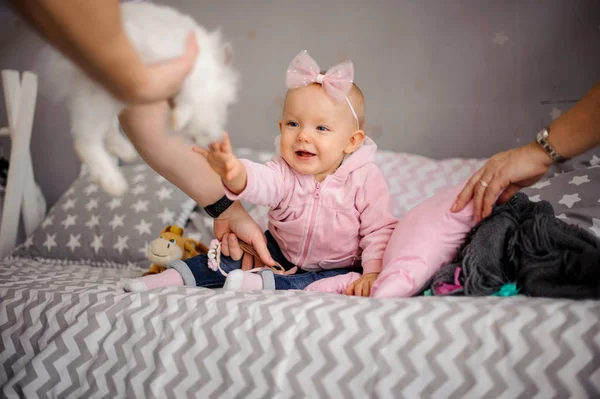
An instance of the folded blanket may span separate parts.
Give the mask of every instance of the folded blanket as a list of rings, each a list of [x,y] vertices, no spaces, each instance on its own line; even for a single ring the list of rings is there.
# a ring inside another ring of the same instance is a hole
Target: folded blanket
[[[578,227],[569,225],[559,219],[552,217],[541,217],[537,215],[524,221],[514,238],[514,243],[512,247],[519,259],[518,282],[523,286],[526,293],[533,296],[572,298],[600,298],[600,241],[590,233]]]
[[[570,225],[555,217],[552,206],[546,201],[531,202],[525,194],[519,193],[507,203],[496,207],[491,215],[472,230],[453,262],[439,270],[432,279],[428,287],[433,295],[492,295],[499,291],[505,284],[516,282],[522,293],[534,296],[574,298],[600,298],[600,240],[580,227]]]

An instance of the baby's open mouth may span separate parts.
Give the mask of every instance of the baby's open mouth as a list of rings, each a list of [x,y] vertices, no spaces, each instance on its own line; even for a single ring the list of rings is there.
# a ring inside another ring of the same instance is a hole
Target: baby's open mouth
[[[299,150],[295,152],[298,157],[305,158],[309,158],[314,156],[317,155],[310,152],[302,150]]]

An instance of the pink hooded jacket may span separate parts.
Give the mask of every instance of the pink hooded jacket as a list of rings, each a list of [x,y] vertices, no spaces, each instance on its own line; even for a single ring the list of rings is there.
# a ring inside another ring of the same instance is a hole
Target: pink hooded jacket
[[[247,186],[238,196],[227,190],[226,195],[233,200],[241,199],[259,205],[269,206],[269,230],[290,262],[305,270],[314,271],[339,268],[362,264],[364,273],[381,271],[384,252],[397,221],[391,212],[390,196],[383,174],[374,161],[377,145],[367,137],[361,147],[345,159],[335,173],[328,176],[319,184],[311,175],[304,175],[294,170],[280,156],[263,165],[242,159],[247,171]]]

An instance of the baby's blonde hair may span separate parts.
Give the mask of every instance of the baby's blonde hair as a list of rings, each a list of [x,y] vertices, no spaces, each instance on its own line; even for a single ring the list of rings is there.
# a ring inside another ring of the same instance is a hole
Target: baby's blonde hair
[[[364,96],[362,92],[358,86],[354,82],[348,94],[348,99],[352,105],[356,113],[358,119],[359,129],[364,130],[365,114],[365,105]]]
[[[354,82],[347,96],[349,100],[353,107],[357,117],[360,131],[364,129],[365,112],[364,97],[362,92],[358,86]],[[285,109],[285,103],[287,102],[288,90],[284,99],[283,106]],[[318,82],[313,84],[316,85],[321,86]]]

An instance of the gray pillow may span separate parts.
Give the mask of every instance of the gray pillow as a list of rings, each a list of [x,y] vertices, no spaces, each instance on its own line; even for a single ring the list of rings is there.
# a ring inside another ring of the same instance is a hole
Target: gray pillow
[[[547,200],[553,207],[556,216],[571,224],[577,225],[590,231],[600,238],[600,164],[582,169],[573,170],[567,173],[558,174],[553,177],[547,177],[523,191],[533,201]]]
[[[163,228],[171,224],[184,226],[195,205],[194,201],[177,188],[155,172],[146,164],[123,166],[122,171],[130,186],[129,190],[123,197],[115,198],[103,192],[89,177],[85,166],[78,178],[48,213],[45,219],[25,242],[14,250],[10,256],[34,258],[60,263],[74,263],[105,267],[147,267],[146,252],[147,244],[158,236]]]

